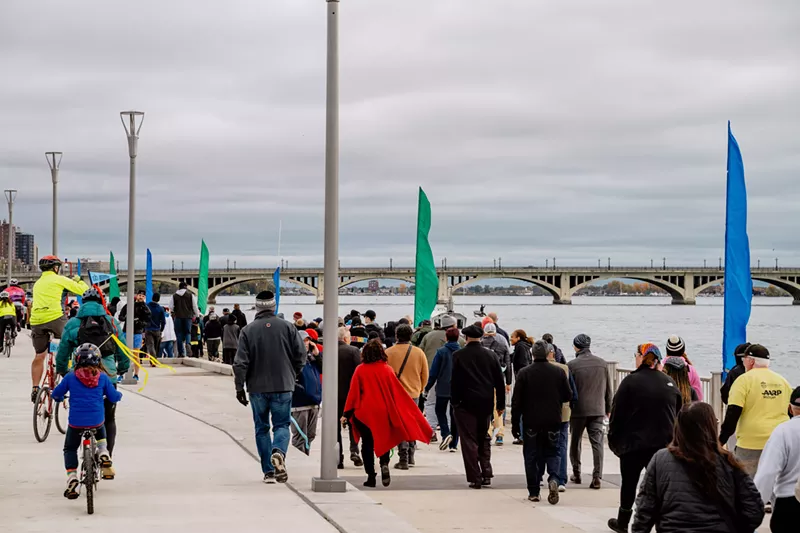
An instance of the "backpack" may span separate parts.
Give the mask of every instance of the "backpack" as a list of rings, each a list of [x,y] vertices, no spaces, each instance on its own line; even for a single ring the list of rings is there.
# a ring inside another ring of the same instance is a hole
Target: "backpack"
[[[302,407],[310,405],[319,405],[322,400],[322,389],[321,376],[319,370],[313,363],[309,361],[305,365],[297,379],[295,390],[293,396],[292,407]]]
[[[116,351],[116,343],[110,338],[114,333],[112,326],[106,316],[87,316],[81,318],[77,336],[78,345],[89,343],[99,346],[102,357],[113,356]]]

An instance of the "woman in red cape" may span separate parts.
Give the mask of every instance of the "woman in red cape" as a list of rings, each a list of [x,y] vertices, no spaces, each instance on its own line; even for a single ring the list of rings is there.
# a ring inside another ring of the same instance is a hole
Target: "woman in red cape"
[[[380,340],[376,339],[364,346],[362,353],[362,364],[358,365],[351,381],[350,388],[344,410],[343,422],[346,418],[352,424],[356,441],[362,440],[362,454],[365,470],[368,476],[365,487],[376,487],[375,455],[380,457],[382,484],[387,487],[390,483],[389,453],[392,448],[404,441],[421,441],[429,444],[433,432],[417,406],[398,380],[394,371],[387,363],[387,358]]]

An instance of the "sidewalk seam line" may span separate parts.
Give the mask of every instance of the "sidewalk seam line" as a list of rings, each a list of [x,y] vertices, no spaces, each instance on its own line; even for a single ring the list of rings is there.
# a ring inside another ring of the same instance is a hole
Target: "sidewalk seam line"
[[[163,402],[136,391],[130,390],[131,393],[154,402],[173,411],[188,417],[221,432],[230,438],[233,442],[256,462],[260,462],[260,458],[254,454],[242,444],[230,433],[226,430],[213,424],[201,419],[198,417],[167,404]],[[348,532],[299,490],[288,481],[282,485],[286,486],[319,515],[341,533],[348,533]]]

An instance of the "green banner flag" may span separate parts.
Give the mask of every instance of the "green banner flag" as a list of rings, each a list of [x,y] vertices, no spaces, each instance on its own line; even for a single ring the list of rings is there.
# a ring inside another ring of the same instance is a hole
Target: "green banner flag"
[[[110,253],[110,262],[109,273],[113,276],[110,280],[109,291],[109,299],[118,298],[120,297],[120,291],[117,276],[116,263],[114,255],[112,250]]]
[[[428,238],[431,225],[431,207],[427,197],[421,187],[419,193],[417,230],[415,274],[414,327],[418,325],[422,320],[430,319],[437,302],[438,290],[438,279],[432,251]]]
[[[206,313],[207,306],[208,290],[209,258],[209,251],[203,239],[201,243],[200,266],[199,271],[198,294],[198,307],[202,314]]]

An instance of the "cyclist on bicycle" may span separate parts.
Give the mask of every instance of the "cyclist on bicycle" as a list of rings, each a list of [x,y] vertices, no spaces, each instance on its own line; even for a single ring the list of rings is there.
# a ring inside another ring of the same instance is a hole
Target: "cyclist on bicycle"
[[[16,336],[17,332],[16,328],[17,324],[17,310],[14,304],[13,304],[7,291],[2,291],[0,294],[0,342],[4,342],[5,336],[5,331],[7,327],[11,329],[12,338]]]
[[[89,289],[88,285],[77,276],[71,279],[58,274],[62,264],[61,260],[54,256],[44,256],[39,261],[39,267],[42,272],[40,279],[34,284],[33,293],[33,303],[29,322],[31,326],[31,338],[35,352],[35,356],[31,366],[32,388],[31,401],[35,402],[44,368],[44,361],[49,349],[50,335],[59,340],[67,320],[62,305],[62,295],[65,290],[79,296]]]
[[[67,430],[63,452],[68,481],[64,496],[69,499],[76,499],[79,495],[78,490],[80,483],[77,476],[78,460],[77,452],[80,446],[83,430],[94,429],[100,465],[104,468],[113,466],[107,446],[104,412],[104,397],[113,403],[119,402],[123,395],[116,390],[111,380],[101,369],[101,354],[99,348],[92,344],[83,344],[75,350],[75,368],[73,372],[68,373],[52,393],[53,400],[62,402],[66,394],[70,393],[70,404]]]
[[[67,375],[70,358],[79,345],[90,344],[98,346],[101,354],[102,369],[116,385],[116,377],[126,373],[130,365],[129,359],[110,336],[117,335],[124,345],[125,339],[118,321],[107,313],[104,307],[102,294],[93,287],[82,294],[83,303],[79,309],[76,317],[69,320],[64,328],[55,362],[57,374]],[[109,455],[113,456],[116,435],[115,406],[113,402],[105,400],[105,425]],[[111,466],[103,468],[103,479],[114,479],[115,473]]]
[[[26,295],[25,290],[20,287],[17,279],[12,278],[9,283],[9,286],[4,290],[9,294],[11,302],[16,306],[17,312],[16,316],[17,322],[17,331],[20,331],[25,315],[26,303]]]

